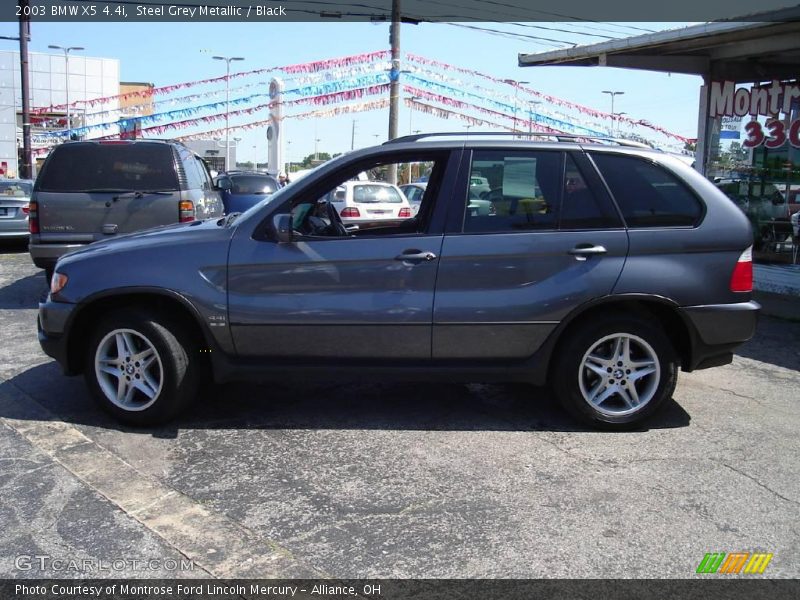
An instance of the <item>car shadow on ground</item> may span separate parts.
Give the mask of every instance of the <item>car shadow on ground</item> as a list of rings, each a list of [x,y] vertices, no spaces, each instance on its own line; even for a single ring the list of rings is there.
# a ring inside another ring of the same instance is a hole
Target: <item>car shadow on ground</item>
[[[0,417],[30,420],[58,420],[78,425],[145,434],[168,439],[177,437],[179,432],[194,429],[266,429],[475,431],[546,431],[583,432],[596,431],[581,426],[559,407],[548,390],[522,384],[376,383],[352,383],[333,385],[301,383],[237,384],[212,387],[172,423],[156,428],[135,428],[122,425],[99,409],[91,399],[82,379],[63,377],[55,363],[49,362],[29,369],[0,384]],[[639,431],[684,427],[689,425],[691,418],[673,399]]]
[[[749,341],[737,348],[734,352],[739,356],[785,368],[800,371],[800,322],[791,321],[762,315],[759,319],[756,335]]]
[[[38,307],[38,302],[44,298],[48,292],[43,270],[39,273],[15,280],[9,284],[0,288],[0,309],[34,309]]]
[[[7,254],[18,254],[28,252],[28,238],[15,240],[4,239],[0,240],[0,253]]]

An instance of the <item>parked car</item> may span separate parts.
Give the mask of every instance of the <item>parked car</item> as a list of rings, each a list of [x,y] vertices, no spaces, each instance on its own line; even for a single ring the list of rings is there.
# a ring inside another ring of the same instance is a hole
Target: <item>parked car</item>
[[[421,202],[427,186],[427,183],[421,182],[423,183],[412,183],[399,186],[400,189],[406,197],[412,209],[412,216],[416,216],[418,214]]]
[[[446,137],[423,141],[401,139],[339,157],[240,215],[161,228],[92,244],[59,260],[47,299],[39,306],[39,340],[69,376],[82,373],[99,404],[125,423],[150,424],[166,421],[193,400],[206,381],[319,379],[323,381],[357,379],[468,382],[513,381],[550,385],[563,407],[586,423],[605,428],[638,427],[669,401],[676,387],[678,370],[691,371],[730,363],[734,347],[752,337],[760,305],[752,300],[751,228],[745,216],[709,181],[674,157],[652,150],[578,140],[553,142],[485,139],[471,133],[467,142]],[[411,160],[432,164],[424,215],[379,227],[349,230],[331,193],[365,184],[364,196],[381,202],[354,203],[359,209],[387,202],[393,212],[406,205],[392,185],[348,181],[354,173]],[[482,172],[493,190],[494,214],[469,211],[469,173]]]
[[[342,182],[337,188],[329,193],[326,200],[332,204],[342,222],[346,225],[367,226],[378,223],[386,224],[387,221],[400,221],[412,217],[412,210],[408,200],[397,186],[388,183],[372,181],[355,180]]]
[[[29,238],[29,227],[28,223],[29,205],[33,184],[32,180],[10,179],[2,179],[0,183],[0,239],[15,239],[24,240]]]
[[[266,198],[279,189],[279,182],[273,177],[265,173],[248,171],[230,171],[219,176],[215,181],[216,186],[220,189],[225,213],[243,212]]]
[[[49,280],[58,258],[91,243],[158,226],[222,216],[223,210],[222,201],[204,161],[179,142],[151,140],[69,141],[55,147],[47,158],[35,183],[30,204],[30,253],[35,266],[45,269]]]

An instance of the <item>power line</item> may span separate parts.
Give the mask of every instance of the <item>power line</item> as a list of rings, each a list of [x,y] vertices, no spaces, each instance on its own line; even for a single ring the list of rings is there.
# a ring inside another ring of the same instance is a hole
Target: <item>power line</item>
[[[505,31],[473,25],[468,25],[464,23],[447,22],[437,23],[454,27],[458,27],[478,31],[511,39],[515,39],[528,41],[532,41],[553,46],[560,48],[566,46],[575,46],[576,44],[560,40]]]

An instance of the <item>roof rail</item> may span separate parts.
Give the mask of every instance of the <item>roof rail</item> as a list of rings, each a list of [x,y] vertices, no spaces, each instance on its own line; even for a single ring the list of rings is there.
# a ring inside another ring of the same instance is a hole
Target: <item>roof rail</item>
[[[621,146],[654,149],[650,146],[641,142],[608,136],[599,136],[575,134],[571,134],[556,132],[463,132],[435,132],[433,133],[423,133],[403,136],[386,141],[383,145],[415,142],[422,139],[434,137],[460,137],[489,136],[511,136],[524,138],[539,137],[555,138],[559,142],[574,142],[579,143],[585,141],[594,142],[599,141],[615,143]]]

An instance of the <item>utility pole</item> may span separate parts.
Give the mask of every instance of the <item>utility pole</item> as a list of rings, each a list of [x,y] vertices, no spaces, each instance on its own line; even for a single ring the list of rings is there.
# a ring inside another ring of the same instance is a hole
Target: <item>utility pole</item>
[[[354,143],[356,127],[356,120],[354,119],[352,120],[351,141],[351,151],[354,150]]]
[[[23,16],[27,14],[28,0],[21,0],[19,4],[21,8],[21,14],[19,24],[20,62],[22,106],[23,153],[22,162],[18,167],[18,176],[25,179],[32,179],[32,150],[31,137],[29,75],[28,60],[28,38],[30,30],[29,16]]]
[[[398,122],[400,91],[400,27],[401,20],[400,0],[392,0],[392,20],[390,28],[391,61],[390,84],[390,96],[388,140],[395,139],[398,135]],[[396,164],[389,165],[389,183],[393,184],[397,184],[397,168]]]

